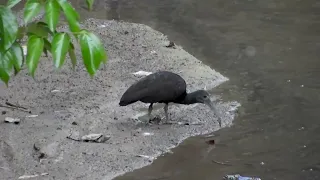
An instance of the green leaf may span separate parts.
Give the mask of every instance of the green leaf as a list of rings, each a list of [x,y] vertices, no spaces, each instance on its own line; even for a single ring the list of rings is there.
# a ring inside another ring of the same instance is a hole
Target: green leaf
[[[44,40],[41,38],[35,35],[31,35],[28,40],[27,47],[27,55],[26,60],[27,66],[32,77],[34,77],[35,71],[37,68],[41,54],[42,54],[44,45]]]
[[[0,34],[1,44],[1,48],[3,51],[3,52],[10,48],[16,39],[16,38],[18,31],[18,25],[17,20],[15,16],[9,8],[2,6],[0,6]]]
[[[87,5],[89,10],[91,11],[92,9],[92,5],[93,7],[94,0],[86,0]]]
[[[74,43],[70,42],[70,46],[68,52],[69,56],[71,60],[73,70],[74,70],[77,63],[76,57],[74,49],[75,49],[73,44]]]
[[[60,14],[60,7],[57,1],[55,0],[48,0],[45,7],[46,12],[45,17],[47,23],[51,31],[54,32],[58,23]]]
[[[102,45],[98,37],[93,34],[94,33],[89,32],[86,30],[82,30],[80,33],[80,43],[84,64],[88,72],[91,76],[93,76],[99,67],[101,63],[102,62],[106,62],[106,54]]]
[[[21,1],[22,0],[8,0],[7,5],[8,8],[12,8],[13,7]]]
[[[48,37],[48,33],[53,34],[46,23],[42,22],[33,22],[29,24],[28,23],[27,30],[27,34],[30,35],[36,35],[40,37]]]
[[[70,30],[73,32],[79,32],[80,30],[80,26],[79,21],[80,17],[79,15],[71,5],[68,1],[64,0],[57,0],[57,1],[62,9],[65,15],[69,25]]]
[[[70,36],[66,33],[57,33],[53,38],[52,43],[52,47],[51,51],[53,56],[54,64],[56,68],[60,68],[63,64],[65,59],[65,57],[69,49],[70,43]]]
[[[15,75],[19,72],[22,66],[24,59],[23,49],[22,48],[19,43],[15,42],[11,47],[6,53],[5,55],[5,59],[6,59],[12,64],[13,64]]]
[[[0,78],[6,85],[7,87],[8,85],[8,84],[10,77],[9,75],[2,66],[0,63]]]
[[[12,70],[13,65],[12,64],[10,60],[9,62],[9,60],[5,55],[1,53],[0,56],[0,78],[6,85],[7,87],[8,85],[8,83],[10,78],[10,74]]]
[[[33,18],[40,12],[41,8],[41,4],[39,0],[28,0],[25,5],[24,10],[24,21],[26,24],[32,20],[32,18]]]

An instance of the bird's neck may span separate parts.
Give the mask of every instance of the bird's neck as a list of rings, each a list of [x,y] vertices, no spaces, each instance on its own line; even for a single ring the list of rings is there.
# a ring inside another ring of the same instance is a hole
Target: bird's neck
[[[194,92],[190,93],[187,93],[182,101],[179,102],[179,104],[183,104],[187,105],[197,103],[195,94],[194,93]]]

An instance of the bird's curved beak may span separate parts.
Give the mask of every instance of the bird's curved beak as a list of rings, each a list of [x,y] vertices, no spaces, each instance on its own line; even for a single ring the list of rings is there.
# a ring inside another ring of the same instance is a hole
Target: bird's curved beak
[[[210,109],[215,113],[218,118],[218,122],[221,128],[221,120],[220,115],[218,111],[211,100],[209,99],[205,101],[204,104],[207,104],[205,105],[209,106]]]
[[[213,103],[210,99],[208,99],[204,101],[204,105],[205,103],[208,107],[209,105],[209,107],[212,111],[216,112],[216,109]]]

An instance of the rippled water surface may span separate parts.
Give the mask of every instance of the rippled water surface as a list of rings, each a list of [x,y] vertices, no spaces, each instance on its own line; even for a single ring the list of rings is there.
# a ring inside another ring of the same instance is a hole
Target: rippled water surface
[[[94,17],[121,20],[146,24],[168,35],[171,40],[182,46],[189,52],[224,75],[230,78],[229,82],[222,85],[213,92],[221,95],[223,100],[238,100],[242,105],[234,126],[215,132],[213,137],[196,137],[188,139],[171,154],[161,157],[150,166],[135,171],[118,178],[120,180],[131,180],[135,179],[144,180],[209,180],[222,179],[223,175],[238,173],[249,176],[258,176],[265,180],[273,179],[286,180],[313,180],[320,179],[320,121],[319,117],[320,105],[320,1],[312,0],[175,0],[116,0],[96,1],[93,12],[86,12],[84,0],[72,1],[83,17]],[[215,146],[210,145],[205,142],[212,139],[216,142]],[[228,162],[223,164],[216,162]]]

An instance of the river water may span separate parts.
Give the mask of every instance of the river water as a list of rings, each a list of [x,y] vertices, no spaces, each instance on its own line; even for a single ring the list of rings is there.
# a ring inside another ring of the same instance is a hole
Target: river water
[[[146,24],[167,35],[173,41],[205,63],[231,79],[212,92],[221,95],[223,100],[236,100],[243,104],[233,126],[213,133],[211,137],[196,137],[190,138],[173,150],[173,154],[167,154],[159,158],[151,165],[116,178],[118,180],[217,180],[228,174],[234,174],[238,173],[245,176],[257,176],[265,180],[313,180],[320,179],[320,123],[319,119],[320,103],[320,1],[314,0],[203,0],[116,0],[96,1],[93,12],[88,12],[84,9],[85,5],[84,0],[73,0],[73,4],[80,12],[82,17],[92,17],[121,20]],[[215,145],[207,144],[208,140],[215,140]]]

